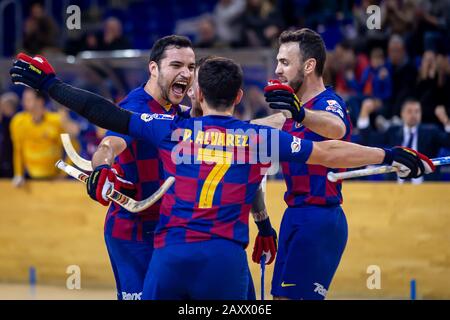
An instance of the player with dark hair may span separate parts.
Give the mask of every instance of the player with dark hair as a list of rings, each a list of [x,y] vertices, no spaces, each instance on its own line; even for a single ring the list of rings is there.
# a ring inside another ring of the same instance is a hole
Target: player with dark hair
[[[385,164],[399,166],[399,176],[406,178],[415,177],[434,171],[434,167],[428,158],[412,150],[399,147],[388,149],[372,148],[341,141],[328,141],[314,142],[301,139],[277,130],[240,121],[232,116],[235,106],[242,97],[242,69],[231,60],[223,58],[208,59],[199,70],[197,94],[204,116],[197,118],[187,118],[141,113],[133,113],[118,107],[102,97],[68,85],[57,79],[53,67],[42,57],[33,58],[20,54],[10,72],[13,82],[49,92],[50,97],[81,115],[96,125],[147,141],[158,148],[166,176],[174,176],[176,181],[164,196],[161,206],[160,220],[155,232],[155,248],[145,281],[143,297],[151,299],[246,299],[248,283],[248,267],[244,248],[248,243],[248,215],[265,169],[276,160],[340,167],[357,167],[370,164]]]
[[[347,240],[347,224],[345,215],[340,205],[342,203],[341,182],[332,182],[327,179],[328,172],[345,171],[337,169],[334,165],[327,167],[315,164],[284,162],[281,166],[287,189],[284,198],[288,207],[283,216],[280,228],[279,250],[275,264],[272,286],[272,294],[275,299],[324,299],[345,248]],[[331,139],[350,141],[352,127],[345,103],[332,89],[324,86],[323,77],[326,54],[325,44],[320,35],[312,30],[306,28],[294,31],[284,31],[279,38],[278,64],[276,70],[278,80],[273,80],[265,89],[266,100],[273,109],[290,111],[292,118],[287,119],[282,112],[256,122],[273,125],[297,137],[314,141],[323,141]]]
[[[93,171],[87,185],[89,196],[103,205],[109,205],[110,201],[106,196],[106,192],[111,186],[138,200],[146,199],[158,189],[164,180],[162,165],[158,157],[158,151],[149,143],[124,134],[108,131],[98,147],[92,158]],[[185,37],[173,35],[158,39],[152,47],[148,66],[149,78],[146,83],[131,91],[118,105],[133,112],[158,114],[162,115],[189,114],[189,108],[179,105],[192,82],[195,65],[195,56],[191,41]],[[116,282],[118,299],[140,299],[146,273],[153,251],[154,229],[159,220],[160,200],[156,204],[137,214],[130,212],[113,202],[109,207],[105,221],[104,236]],[[110,161],[115,158],[115,162],[112,166]]]

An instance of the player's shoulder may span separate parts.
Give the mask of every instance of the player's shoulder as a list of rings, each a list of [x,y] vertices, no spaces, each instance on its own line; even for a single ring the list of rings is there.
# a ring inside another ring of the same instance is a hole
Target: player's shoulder
[[[346,105],[343,99],[330,88],[327,88],[325,92],[324,92],[320,95],[315,103],[316,108],[319,109],[332,112],[339,114],[343,119],[346,113]]]
[[[154,99],[144,90],[143,85],[132,90],[128,94],[124,99],[119,102],[120,107],[130,111],[139,112],[148,111],[148,101]]]

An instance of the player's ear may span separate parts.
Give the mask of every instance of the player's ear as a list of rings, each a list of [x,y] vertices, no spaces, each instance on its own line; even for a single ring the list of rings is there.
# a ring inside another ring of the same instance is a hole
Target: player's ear
[[[204,96],[199,86],[195,86],[194,91],[195,89],[195,95],[197,98],[199,103],[203,102],[204,100]]]
[[[236,98],[234,102],[234,105],[238,105],[240,103],[243,96],[243,90],[241,89],[240,88],[237,94]]]
[[[311,59],[307,59],[304,65],[304,71],[305,75],[313,73],[315,69],[317,60],[313,58],[309,58]]]
[[[153,76],[158,77],[159,69],[158,64],[154,61],[150,61],[149,66],[149,71],[151,76]]]

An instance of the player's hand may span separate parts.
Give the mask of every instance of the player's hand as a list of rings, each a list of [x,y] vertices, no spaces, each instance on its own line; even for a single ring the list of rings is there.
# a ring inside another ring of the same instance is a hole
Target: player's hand
[[[115,185],[116,190],[129,197],[134,198],[135,198],[137,192],[136,187],[133,183],[127,180],[125,180],[125,174],[122,168],[119,164],[115,163],[112,166],[112,170],[115,174],[117,178]]]
[[[270,108],[275,109],[282,110],[286,110],[290,111],[294,120],[300,123],[304,120],[305,116],[305,109],[302,107],[300,102],[294,91],[290,86],[283,84],[278,80],[270,80],[267,85],[264,89],[264,93],[266,100],[269,104]]]
[[[405,147],[395,147],[390,149],[385,149],[385,157],[383,161],[383,164],[391,165],[399,169],[397,173],[400,179],[406,179],[417,178],[435,171],[435,167],[430,159],[426,156],[412,149]]]
[[[51,84],[56,81],[54,68],[51,65],[43,56],[38,55],[34,57],[32,57],[20,52],[14,61],[13,66],[10,70],[11,79],[14,84],[19,84],[27,86],[37,90],[44,91],[48,90]]]
[[[258,222],[256,222],[259,231],[257,237],[256,237],[252,255],[252,260],[256,263],[260,263],[262,255],[265,255],[266,260],[265,261],[266,264],[271,264],[274,260],[276,255],[277,249],[277,234],[275,230],[271,226],[269,218]]]
[[[97,167],[96,167],[89,177],[86,184],[88,194],[92,199],[97,201],[105,206],[109,205],[110,200],[107,196],[110,189],[114,189],[130,197],[134,197],[135,191],[135,186],[130,182],[118,176],[117,170],[107,165],[102,165]]]

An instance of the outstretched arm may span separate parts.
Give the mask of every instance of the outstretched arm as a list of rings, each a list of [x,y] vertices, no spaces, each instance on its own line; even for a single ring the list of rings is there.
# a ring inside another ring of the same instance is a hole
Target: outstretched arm
[[[307,161],[308,164],[316,164],[332,168],[352,168],[382,163],[385,157],[385,152],[383,149],[364,146],[353,143],[336,140],[326,140],[328,141],[314,142],[311,154]]]
[[[132,113],[119,107],[102,97],[93,93],[77,88],[71,86],[56,78],[55,71],[48,61],[43,56],[37,56],[33,58],[21,52],[17,57],[10,72],[11,77],[13,84],[21,84],[40,91],[46,92],[56,101],[77,113],[96,125],[117,132],[125,134],[129,134],[129,124]]]
[[[69,85],[59,80],[57,80],[48,87],[48,93],[51,98],[87,119],[90,122],[100,127],[124,134],[129,134],[129,124],[132,113],[116,105],[104,98],[96,94]]]
[[[263,118],[250,120],[250,123],[260,125],[262,125],[274,128],[281,130],[287,118],[283,113],[284,112],[280,112]]]
[[[278,143],[279,149],[279,159],[282,161],[291,161],[296,162],[321,165],[330,168],[352,168],[377,164],[384,164],[399,167],[399,178],[416,178],[434,171],[434,167],[430,159],[414,150],[403,147],[396,147],[389,149],[383,149],[363,146],[353,143],[336,140],[331,140],[318,142],[314,142],[307,140],[303,140],[283,132],[278,131],[279,137]]]

